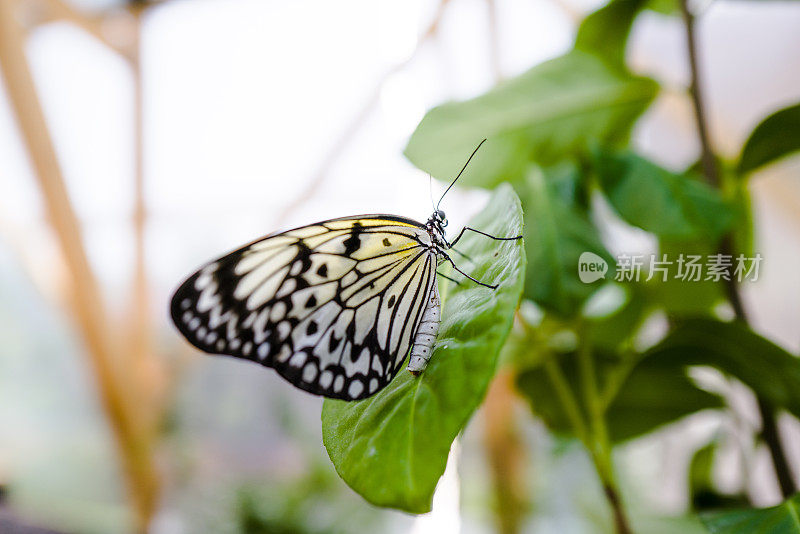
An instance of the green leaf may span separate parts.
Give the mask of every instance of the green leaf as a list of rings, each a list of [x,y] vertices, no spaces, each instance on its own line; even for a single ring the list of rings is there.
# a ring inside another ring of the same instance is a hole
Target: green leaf
[[[662,359],[648,358],[638,363],[618,388],[605,413],[606,422],[611,440],[616,443],[638,437],[700,410],[722,407],[723,403],[720,398],[697,388],[686,375],[685,366]],[[534,412],[541,417],[551,430],[561,433],[572,434],[572,429],[565,411],[558,401],[558,396],[544,368],[540,366],[523,371],[518,377],[517,384],[520,391],[529,401]],[[595,356],[603,388],[628,367],[624,359],[613,354],[596,351]],[[575,353],[560,355],[559,363],[568,383],[572,385],[581,383]],[[586,406],[581,405],[583,412],[588,414]]]
[[[738,493],[723,493],[718,490],[713,479],[713,470],[716,453],[720,444],[716,438],[709,443],[697,450],[692,457],[689,469],[689,492],[693,509],[697,511],[702,510],[715,510],[739,508],[748,505],[748,498],[741,489]]]
[[[647,4],[647,8],[652,11],[663,15],[680,16],[681,12],[680,8],[680,4],[678,0],[650,0]]]
[[[612,68],[596,56],[578,51],[572,52],[538,65],[525,73],[501,84],[487,93],[469,101],[445,104],[433,109],[426,114],[409,141],[405,154],[416,166],[443,181],[452,179],[481,140],[489,138],[461,177],[461,184],[490,188],[503,181],[515,182],[523,179],[530,161],[549,165],[583,152],[590,139],[613,145],[624,143],[636,118],[650,105],[658,90],[657,83],[648,78],[636,77]]]
[[[514,313],[522,292],[525,263],[524,247],[522,241],[495,241],[468,231],[459,243],[459,248],[475,262],[460,261],[460,266],[480,281],[501,285],[494,291],[467,281],[442,292],[443,302],[442,323],[434,353],[426,370],[418,378],[403,370],[383,391],[360,402],[325,400],[322,413],[323,440],[335,468],[347,484],[371,503],[417,513],[429,512],[435,487],[444,470],[451,444],[482,400],[495,370],[498,354],[510,330]],[[522,213],[520,203],[510,186],[504,184],[495,191],[486,208],[472,219],[469,225],[497,236],[521,235],[522,230]]]
[[[765,119],[754,129],[746,142],[739,160],[738,171],[739,175],[745,175],[794,152],[800,150],[800,103],[776,112]]]
[[[572,203],[568,203],[562,190],[558,188],[559,182],[548,180],[543,171],[532,165],[524,185],[520,187],[525,215],[525,240],[533,245],[528,252],[528,264],[524,295],[538,304],[563,316],[571,316],[578,312],[582,304],[603,282],[583,283],[578,276],[578,264],[581,254],[588,252],[595,254],[607,262],[610,269],[605,278],[613,278],[613,260],[604,247],[596,229],[584,214]]]
[[[700,518],[712,534],[800,534],[800,494],[791,497],[779,505],[770,508],[754,509],[702,514]]]
[[[612,313],[602,317],[591,317],[587,319],[587,332],[590,337],[592,344],[602,351],[613,352],[617,350],[623,345],[630,344],[650,310],[651,306],[638,286],[630,284],[625,286],[608,286],[616,287],[625,292],[624,301],[620,307]]]
[[[693,317],[711,314],[715,306],[725,299],[723,283],[705,279],[707,271],[705,266],[709,255],[717,253],[715,246],[707,242],[662,239],[659,244],[659,254],[655,260],[661,261],[664,255],[671,264],[666,266],[667,272],[665,281],[662,274],[656,273],[653,278],[638,285],[638,289],[650,305],[661,308],[672,317]],[[694,267],[686,267],[692,260],[701,268],[700,279],[695,281]]]
[[[688,175],[674,174],[631,152],[615,153],[597,150],[595,154],[596,169],[599,181],[611,204],[623,219],[633,225],[666,239],[705,239],[714,241],[728,229],[732,221],[732,214],[717,191]]]
[[[622,65],[624,61],[625,47],[634,20],[648,0],[611,0],[606,5],[590,14],[580,24],[576,37],[575,48],[581,50],[595,54],[614,63]]]
[[[754,232],[754,217],[752,207],[752,200],[747,181],[743,179],[727,166],[723,168],[722,179],[722,193],[728,201],[735,215],[736,223],[731,230],[731,234],[733,242],[733,251],[751,257],[755,255]]]
[[[758,395],[779,408],[787,409],[796,416],[800,416],[800,360],[791,354],[739,323],[718,321],[711,319],[692,319],[681,322],[665,339],[648,351],[648,358],[664,359],[681,365],[709,365],[735,377],[747,385]]]
[[[516,377],[516,389],[528,402],[533,413],[542,420],[551,431],[561,435],[574,436],[574,430],[566,410],[559,400],[559,393],[550,378],[544,365],[538,365],[521,370]],[[540,358],[555,358],[571,387],[579,383],[576,362],[577,358],[574,352],[563,354],[554,353],[541,355]],[[586,407],[581,404],[581,413],[586,415]]]
[[[686,367],[677,362],[662,358],[647,357],[640,361],[628,375],[608,408],[606,415],[609,433],[614,441],[624,441],[650,432],[662,426],[701,410],[723,408],[724,402],[720,397],[697,388],[686,373]]]

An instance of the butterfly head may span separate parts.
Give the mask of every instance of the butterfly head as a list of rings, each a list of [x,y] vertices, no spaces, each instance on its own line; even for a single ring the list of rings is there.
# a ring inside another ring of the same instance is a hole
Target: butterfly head
[[[436,209],[427,221],[426,226],[431,236],[436,244],[443,247],[448,248],[445,238],[445,229],[448,225],[448,221],[443,210]]]

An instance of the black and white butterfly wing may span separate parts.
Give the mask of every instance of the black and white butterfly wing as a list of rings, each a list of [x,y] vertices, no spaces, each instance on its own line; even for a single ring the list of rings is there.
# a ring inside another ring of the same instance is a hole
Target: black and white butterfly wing
[[[192,344],[204,351],[249,359],[273,368],[295,386],[318,395],[349,400],[367,398],[387,385],[402,366],[423,313],[427,296],[435,283],[436,261],[426,229],[414,220],[381,215],[330,220],[263,238],[204,266],[181,285],[172,298],[171,313],[175,325]]]

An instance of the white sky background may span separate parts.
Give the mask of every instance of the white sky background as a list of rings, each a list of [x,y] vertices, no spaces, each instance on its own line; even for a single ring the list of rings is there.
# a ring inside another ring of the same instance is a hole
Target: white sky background
[[[200,263],[276,229],[276,216],[303,188],[386,72],[409,56],[436,8],[431,0],[375,1],[175,0],[151,10],[145,21],[143,43],[146,196],[148,205],[147,261],[154,287],[153,316],[165,330],[169,292]],[[131,75],[125,62],[93,39],[69,25],[51,25],[34,31],[27,50],[71,196],[80,217],[93,267],[104,284],[110,304],[118,309],[127,290],[133,261],[130,222],[133,187],[133,128]],[[355,213],[386,212],[424,220],[430,213],[428,176],[412,167],[400,152],[425,110],[444,101],[473,97],[493,85],[485,1],[454,0],[446,11],[439,37],[428,43],[409,66],[388,79],[381,89],[380,100],[358,134],[327,171],[325,184],[283,224],[292,226]],[[800,3],[718,2],[708,7],[700,29],[714,141],[730,157],[760,117],[800,98]],[[800,186],[797,159],[763,172],[754,186],[760,251],[766,257],[759,286],[745,288],[757,327],[795,352],[800,345],[795,325],[800,324]],[[56,248],[45,222],[32,172],[0,83],[0,232],[20,251],[44,290],[52,289]],[[508,77],[569,49],[575,29],[568,10],[553,0],[498,0],[497,6],[501,72]],[[691,109],[677,93],[667,91],[637,131],[636,142],[644,152],[667,165],[681,167],[696,158]],[[677,87],[688,78],[679,21],[652,14],[639,19],[628,58],[634,67]],[[483,194],[454,191],[442,205],[457,230],[481,204]],[[596,3],[592,0],[562,0],[568,8],[582,13]],[[86,5],[109,5],[108,1],[91,0]]]

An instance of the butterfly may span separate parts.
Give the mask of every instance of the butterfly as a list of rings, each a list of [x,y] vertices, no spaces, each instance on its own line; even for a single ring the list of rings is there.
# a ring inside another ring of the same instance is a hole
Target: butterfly
[[[522,237],[497,237],[466,226],[451,243],[445,237],[447,218],[440,208],[441,197],[427,223],[390,215],[365,215],[328,220],[264,237],[204,265],[180,285],[171,300],[171,317],[176,327],[191,344],[205,352],[244,358],[275,369],[281,376],[300,389],[330,398],[356,400],[369,397],[388,385],[402,367],[410,351],[408,370],[416,375],[423,371],[430,359],[440,324],[441,307],[436,275],[461,283],[436,271],[443,261],[475,284],[496,289],[462,272],[448,254],[468,230],[496,240],[516,240]],[[480,143],[442,196],[451,189],[483,142]]]

